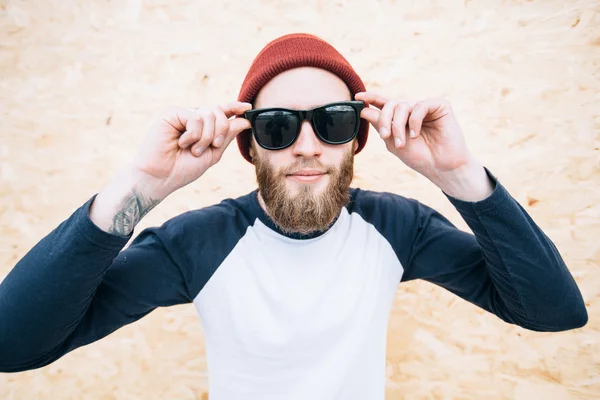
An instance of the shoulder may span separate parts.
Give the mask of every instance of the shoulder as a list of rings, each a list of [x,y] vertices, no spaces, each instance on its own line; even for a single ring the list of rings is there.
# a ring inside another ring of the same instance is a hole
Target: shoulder
[[[374,227],[383,238],[391,245],[402,265],[407,265],[409,253],[421,226],[422,206],[420,202],[414,199],[387,192],[380,192],[358,189],[351,189],[351,201],[348,206],[348,212],[352,215],[358,214],[364,221]]]
[[[217,204],[194,210],[187,211],[168,220],[160,227],[162,233],[166,238],[171,237],[176,237],[179,239],[208,239],[215,238],[215,234],[225,232],[231,235],[243,235],[246,229],[253,224],[256,218],[256,214],[252,208],[250,199],[251,193],[241,197],[226,199]]]
[[[403,220],[415,218],[419,213],[420,203],[415,199],[388,192],[381,192],[352,188],[351,190],[351,201],[348,206],[348,213],[358,213],[366,222],[376,223],[382,220],[389,220],[390,217],[402,217]]]
[[[195,210],[187,211],[168,220],[158,227],[148,228],[141,233],[139,237],[150,236],[157,237],[169,256],[180,269],[188,286],[189,293],[194,297],[211,277],[223,261],[245,235],[248,228],[253,225],[256,220],[256,214],[250,194],[234,199],[226,199],[217,204]]]

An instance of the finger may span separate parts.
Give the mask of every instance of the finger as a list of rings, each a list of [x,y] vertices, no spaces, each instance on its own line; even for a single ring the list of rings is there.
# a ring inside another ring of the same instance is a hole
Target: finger
[[[185,132],[179,137],[178,142],[179,147],[183,149],[187,148],[200,139],[202,133],[203,125],[203,120],[201,115],[191,115],[188,119],[187,118]]]
[[[382,109],[389,100],[389,99],[376,93],[367,91],[368,92],[359,92],[354,96],[355,100],[363,101],[368,104],[372,105],[380,109]]]
[[[423,121],[427,115],[429,111],[429,107],[422,102],[416,104],[411,113],[408,123],[410,131],[410,138],[414,139],[420,134],[422,126]]]
[[[380,133],[381,138],[386,139],[390,136],[391,132],[391,126],[395,107],[398,103],[395,101],[388,101],[383,107],[381,111],[378,123],[379,128],[378,129],[379,135]]]
[[[215,113],[215,131],[214,138],[211,145],[214,147],[219,147],[223,142],[229,130],[229,121],[226,116],[223,110],[219,107]]]
[[[197,142],[193,144],[192,149],[193,154],[197,156],[201,155],[209,146],[214,138],[215,128],[215,123],[216,117],[214,111],[206,111],[202,113],[203,123],[203,127],[202,132],[200,138]]]
[[[189,118],[194,118],[194,113],[190,110],[181,107],[171,106],[164,110],[161,115],[161,119],[173,127],[177,131],[182,135],[186,130],[186,125]]]
[[[224,112],[226,118],[230,118],[237,115],[243,115],[245,111],[252,110],[252,104],[244,102],[235,101],[235,102],[226,103],[220,107]]]
[[[409,120],[409,124],[411,131],[414,131],[414,137],[420,135],[423,123],[431,123],[447,116],[451,111],[451,105],[444,99],[428,99],[420,101],[416,104],[413,113],[415,113],[414,117]]]
[[[407,123],[411,109],[410,104],[402,102],[397,105],[394,110],[392,125],[392,133],[394,140],[394,147],[399,148],[405,145],[406,141],[406,129]]]

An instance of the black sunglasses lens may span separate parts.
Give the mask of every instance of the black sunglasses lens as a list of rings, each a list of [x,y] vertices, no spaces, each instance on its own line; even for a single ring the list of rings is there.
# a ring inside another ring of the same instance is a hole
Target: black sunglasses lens
[[[257,141],[263,146],[272,149],[283,148],[288,146],[293,142],[298,131],[299,124],[297,116],[288,111],[276,110],[278,111],[266,111],[257,115],[254,121],[254,128]]]
[[[317,110],[313,115],[313,119],[317,132],[324,141],[332,143],[343,143],[347,142],[353,138],[357,131],[358,118],[355,109],[349,105],[334,105]]]

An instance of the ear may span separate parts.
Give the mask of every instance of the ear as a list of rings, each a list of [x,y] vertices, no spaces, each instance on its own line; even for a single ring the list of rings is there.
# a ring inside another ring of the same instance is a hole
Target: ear
[[[352,148],[353,146],[353,152],[355,155],[358,148],[358,138],[355,138],[353,141]]]
[[[249,154],[252,159],[254,159],[255,155],[254,142],[254,138],[252,138],[249,149]]]

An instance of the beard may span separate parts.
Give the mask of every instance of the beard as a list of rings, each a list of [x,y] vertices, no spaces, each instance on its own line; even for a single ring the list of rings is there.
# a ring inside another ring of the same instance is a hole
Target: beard
[[[350,201],[349,188],[353,178],[353,167],[354,155],[351,148],[344,156],[339,168],[325,165],[315,158],[309,159],[301,159],[289,166],[275,170],[267,159],[260,158],[257,153],[253,159],[255,167],[259,191],[264,202],[269,216],[282,232],[287,234],[294,233],[307,234],[320,231],[325,231],[339,214],[344,206]],[[297,194],[292,196],[286,186],[286,176],[304,168],[315,168],[326,172],[329,177],[329,182],[321,194],[315,194],[316,190],[313,184],[301,184]]]

